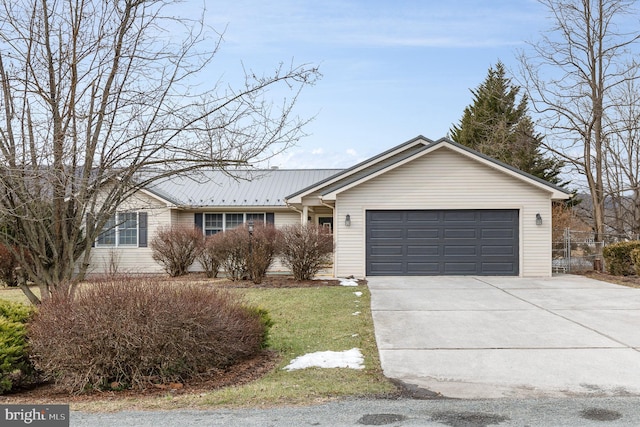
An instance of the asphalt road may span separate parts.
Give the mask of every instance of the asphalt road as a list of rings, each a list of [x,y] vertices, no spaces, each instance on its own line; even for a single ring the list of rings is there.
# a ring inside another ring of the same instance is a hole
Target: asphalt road
[[[71,412],[71,426],[109,427],[114,426],[156,427],[161,426],[262,426],[380,426],[440,426],[463,427],[502,426],[640,426],[640,397],[596,397],[592,398],[465,400],[449,399],[421,400],[416,399],[378,400],[343,400],[320,405],[300,407],[281,407],[266,409],[185,410],[142,412],[125,412],[92,414],[77,412]]]

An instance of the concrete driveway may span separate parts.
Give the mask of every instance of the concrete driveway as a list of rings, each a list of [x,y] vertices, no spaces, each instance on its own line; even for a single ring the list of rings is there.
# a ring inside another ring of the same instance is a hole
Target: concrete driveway
[[[448,397],[467,398],[640,395],[640,289],[629,288],[571,275],[562,275],[551,278],[535,279],[503,277],[369,277],[374,325],[383,370],[386,376]]]

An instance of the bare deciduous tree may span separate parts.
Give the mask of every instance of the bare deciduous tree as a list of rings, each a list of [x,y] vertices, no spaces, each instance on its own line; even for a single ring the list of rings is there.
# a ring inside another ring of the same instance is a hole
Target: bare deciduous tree
[[[631,49],[639,41],[640,33],[636,29],[638,25],[627,25],[628,31],[624,30],[625,19],[634,19],[634,2],[627,0],[539,0],[550,12],[553,24],[550,32],[543,34],[540,41],[531,44],[532,52],[520,54],[521,72],[524,86],[546,132],[545,142],[548,148],[572,165],[576,171],[584,176],[593,202],[593,226],[597,242],[602,241],[605,225],[605,163],[608,138],[617,127],[615,108],[618,104],[616,89],[630,81],[638,79],[638,64]]]
[[[0,215],[6,222],[1,236],[9,246],[28,247],[32,262],[20,262],[30,278],[38,284],[43,298],[58,290],[73,293],[76,284],[85,276],[89,264],[91,246],[119,205],[143,186],[175,174],[192,174],[203,168],[222,168],[233,174],[232,167],[262,160],[299,140],[305,121],[294,116],[292,109],[302,88],[319,78],[317,68],[305,66],[278,66],[273,73],[263,75],[247,70],[243,84],[237,89],[204,75],[219,48],[221,35],[209,30],[201,20],[185,20],[163,15],[170,0],[27,0],[19,2],[0,0]],[[281,103],[269,100],[269,93],[279,87],[290,93]],[[22,289],[34,304],[40,300],[26,287]]]
[[[617,103],[614,108],[614,121],[608,125],[613,129],[606,141],[605,174],[605,187],[607,206],[607,224],[618,234],[629,234],[634,237],[640,234],[640,90],[636,81],[630,80],[616,90]]]

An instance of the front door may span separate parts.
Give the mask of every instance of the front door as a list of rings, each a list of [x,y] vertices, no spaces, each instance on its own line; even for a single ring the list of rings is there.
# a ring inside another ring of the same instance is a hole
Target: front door
[[[331,233],[333,233],[333,217],[320,217],[319,216],[318,221],[319,226],[328,228]]]

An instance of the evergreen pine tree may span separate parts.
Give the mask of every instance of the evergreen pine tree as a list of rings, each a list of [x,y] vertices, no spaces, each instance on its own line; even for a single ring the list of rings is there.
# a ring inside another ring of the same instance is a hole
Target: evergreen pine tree
[[[466,146],[549,182],[564,186],[559,177],[564,162],[545,156],[542,149],[542,136],[535,131],[533,122],[528,113],[527,99],[524,95],[518,100],[520,87],[511,83],[511,79],[507,78],[504,65],[499,61],[495,67],[490,68],[484,82],[471,92],[473,96],[473,103],[466,108],[458,125],[454,125],[450,131],[450,137],[456,142]]]

